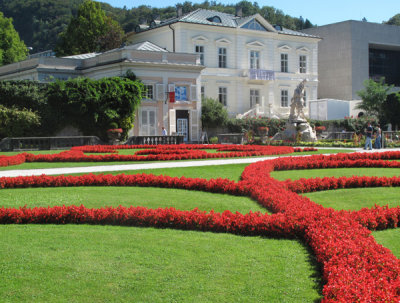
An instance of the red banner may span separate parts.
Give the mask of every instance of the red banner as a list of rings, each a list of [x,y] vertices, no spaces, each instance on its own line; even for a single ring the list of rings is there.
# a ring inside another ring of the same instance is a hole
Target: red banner
[[[175,101],[175,92],[169,92],[169,101],[170,103],[174,103]]]

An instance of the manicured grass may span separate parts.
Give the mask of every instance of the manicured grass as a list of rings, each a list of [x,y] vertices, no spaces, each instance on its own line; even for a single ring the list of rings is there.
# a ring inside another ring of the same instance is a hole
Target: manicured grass
[[[296,240],[281,240],[176,230],[111,226],[67,225],[1,225],[0,252],[0,296],[4,302],[261,302],[312,302],[321,298],[318,280],[315,276],[315,268],[306,248]]]
[[[333,168],[329,169],[321,169],[299,170],[279,171],[275,171],[271,173],[272,177],[278,180],[284,180],[288,179],[297,180],[301,178],[332,177],[339,177],[344,176],[348,177],[355,176],[375,176],[380,177],[385,176],[389,177],[396,176],[400,176],[400,168]]]
[[[375,187],[371,188],[340,189],[335,190],[323,191],[303,194],[308,197],[313,201],[326,207],[331,207],[338,210],[359,210],[366,207],[371,208],[376,204],[382,206],[387,205],[390,207],[400,206],[400,187]]]
[[[376,231],[372,232],[372,234],[375,238],[378,243],[382,245],[391,250],[394,255],[398,258],[400,258],[400,228],[396,228],[398,229],[391,229],[380,231]]]
[[[101,172],[101,174],[111,174],[115,175],[123,173],[126,174],[141,174],[141,173],[157,175],[165,175],[173,177],[180,177],[184,176],[190,178],[203,178],[207,179],[218,178],[227,178],[235,181],[239,181],[241,175],[245,167],[250,164],[228,164],[226,165],[219,165],[203,166],[193,167],[171,168],[154,169],[134,170],[125,171],[105,172]]]
[[[0,207],[18,207],[26,205],[27,207],[73,205],[83,205],[89,208],[99,208],[107,206],[142,206],[150,208],[160,208],[172,207],[182,210],[190,210],[197,207],[199,210],[208,211],[213,210],[217,212],[221,212],[228,210],[235,212],[245,213],[259,211],[264,213],[268,211],[248,197],[241,197],[224,194],[216,194],[198,191],[188,191],[180,189],[157,188],[147,187],[60,187],[56,188],[35,188],[13,189],[1,189],[0,194],[1,199]]]

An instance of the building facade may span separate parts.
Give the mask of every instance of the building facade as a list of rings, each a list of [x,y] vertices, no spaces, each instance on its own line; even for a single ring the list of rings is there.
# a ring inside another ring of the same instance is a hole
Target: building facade
[[[150,41],[172,52],[180,52],[197,54],[200,58],[201,63],[206,67],[201,74],[201,96],[217,99],[226,107],[230,116],[261,113],[266,116],[288,117],[291,98],[294,90],[303,79],[307,79],[306,90],[306,99],[317,99],[318,74],[317,70],[318,44],[319,38],[311,35],[272,26],[259,14],[248,17],[242,17],[209,10],[199,9],[193,12],[163,21],[153,20],[149,26],[141,25],[132,33],[128,34],[128,42],[135,43]]]
[[[364,88],[363,81],[370,78],[378,80],[383,76],[387,84],[394,84],[399,90],[400,86],[400,26],[389,25],[351,20],[303,30],[304,33],[320,36],[323,39],[319,42],[318,53],[318,71],[319,79],[318,98],[330,98],[344,100],[359,100],[358,91]]]
[[[137,113],[134,128],[130,131],[130,135],[161,135],[162,127],[166,127],[168,135],[179,134],[184,136],[184,140],[195,142],[200,140],[201,129],[200,120],[201,113],[200,80],[200,73],[203,68],[197,55],[176,52],[172,53],[149,42],[144,42],[101,53],[85,54],[61,58],[49,57],[39,57],[0,67],[0,80],[19,80],[26,79],[43,82],[48,82],[57,79],[65,80],[69,78],[84,77],[95,79],[125,75],[127,71],[132,71],[142,81],[146,88],[145,97],[142,101]],[[172,96],[170,92],[176,93]]]

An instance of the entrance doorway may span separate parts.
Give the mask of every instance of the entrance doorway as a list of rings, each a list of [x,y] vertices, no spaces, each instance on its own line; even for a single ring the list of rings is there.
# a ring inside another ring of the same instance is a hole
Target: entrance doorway
[[[176,110],[176,119],[177,133],[178,135],[182,135],[184,138],[184,142],[187,142],[189,137],[189,115],[188,110]]]

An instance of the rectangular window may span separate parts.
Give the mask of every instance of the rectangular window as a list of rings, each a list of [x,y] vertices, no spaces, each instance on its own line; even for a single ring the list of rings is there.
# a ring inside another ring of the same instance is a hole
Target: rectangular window
[[[304,55],[300,55],[299,58],[299,72],[302,73],[306,73],[307,71],[307,57]]]
[[[250,51],[250,69],[259,69],[260,67],[260,52],[258,51]]]
[[[227,106],[227,88],[225,87],[219,87],[219,91],[218,98],[219,101],[222,105]]]
[[[252,108],[257,104],[259,104],[259,90],[253,89],[251,89],[250,92],[250,108]]]
[[[303,106],[306,107],[307,107],[307,99],[306,90],[304,90],[303,100],[304,100]]]
[[[196,45],[195,48],[195,53],[200,55],[200,62],[203,66],[204,64],[204,46],[202,46]]]
[[[154,86],[151,84],[144,84],[145,91],[144,96],[144,98],[149,100],[153,100],[154,96]]]
[[[281,54],[281,72],[283,72],[287,73],[288,71],[288,54]]]
[[[188,100],[187,95],[187,87],[185,86],[175,86],[175,100],[178,101],[186,101]]]
[[[201,86],[201,99],[204,99],[205,97],[205,87],[203,86]]]
[[[281,107],[286,107],[290,106],[288,104],[288,90],[281,90]]]
[[[221,68],[226,68],[227,66],[227,52],[226,48],[219,48],[218,51],[218,67]]]

